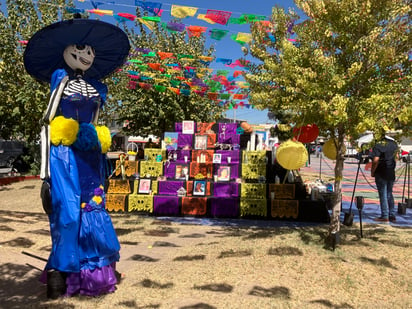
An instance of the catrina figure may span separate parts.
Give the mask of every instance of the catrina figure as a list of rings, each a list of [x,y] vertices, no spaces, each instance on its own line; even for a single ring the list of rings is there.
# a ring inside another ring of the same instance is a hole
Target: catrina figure
[[[78,294],[94,296],[115,291],[117,282],[115,265],[119,258],[120,245],[110,217],[105,208],[104,182],[106,177],[106,154],[111,144],[110,130],[106,127],[97,125],[99,111],[106,99],[107,87],[99,81],[120,67],[126,60],[130,47],[127,35],[119,28],[111,24],[96,20],[76,18],[52,24],[36,32],[29,41],[24,52],[24,62],[27,72],[37,80],[51,84],[51,96],[47,109],[44,114],[41,135],[41,149],[42,153],[41,174],[43,181],[41,193],[44,208],[49,217],[52,245],[51,252],[41,279],[47,286],[47,297],[56,298],[62,295],[69,296]]]

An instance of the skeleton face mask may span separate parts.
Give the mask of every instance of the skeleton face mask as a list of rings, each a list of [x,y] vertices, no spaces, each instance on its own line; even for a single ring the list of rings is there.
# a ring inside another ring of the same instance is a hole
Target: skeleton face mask
[[[94,49],[90,46],[86,45],[74,45],[76,44],[67,46],[63,53],[63,57],[66,63],[69,67],[75,71],[79,69],[84,72],[89,69],[92,65],[95,57]]]

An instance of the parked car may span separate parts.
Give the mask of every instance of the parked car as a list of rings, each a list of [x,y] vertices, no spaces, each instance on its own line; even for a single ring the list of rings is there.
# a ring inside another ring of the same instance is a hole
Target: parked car
[[[24,142],[13,140],[5,140],[1,139],[0,142],[0,167],[12,167],[13,163],[17,157],[18,157],[23,154],[25,145]]]
[[[401,158],[403,162],[407,162],[409,157],[409,162],[411,162],[412,158],[412,138],[403,137],[401,140],[400,146],[401,154]]]

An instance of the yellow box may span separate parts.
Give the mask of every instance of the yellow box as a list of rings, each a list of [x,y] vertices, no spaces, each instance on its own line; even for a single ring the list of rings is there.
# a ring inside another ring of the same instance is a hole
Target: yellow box
[[[261,176],[267,177],[266,176],[266,165],[260,164],[242,163],[241,166],[241,174],[243,179],[257,179]]]
[[[163,162],[144,161],[140,161],[140,177],[143,178],[148,177],[149,174],[150,176],[151,177],[158,177],[163,175]]]
[[[269,184],[269,196],[271,196],[272,191],[274,194],[274,199],[294,199],[295,197],[295,184]]]
[[[136,211],[140,211],[144,212],[153,213],[153,195],[134,194],[130,194],[128,198],[128,210],[129,212]]]
[[[259,216],[266,217],[267,215],[267,199],[255,199],[241,198],[240,201],[240,216],[254,215]]]
[[[241,198],[258,199],[266,199],[266,184],[254,183],[242,183],[241,186]]]
[[[244,150],[243,152],[242,150],[242,163],[258,164],[262,164],[267,165],[266,150],[264,150],[248,151]]]
[[[147,156],[147,160],[151,162],[157,162],[156,158],[157,158],[158,154],[162,156],[162,161],[164,161],[167,159],[166,156],[166,151],[165,149],[153,148],[146,148],[148,149],[144,149],[144,155]]]
[[[126,160],[124,162],[124,168],[126,176],[129,177],[133,176],[133,175],[138,173],[138,161],[134,161]],[[122,168],[121,170],[120,160],[116,160],[116,163],[115,176],[120,176]]]
[[[296,218],[298,217],[299,209],[299,201],[297,200],[271,200],[271,216],[274,217],[287,218],[289,217]]]
[[[129,180],[115,179],[109,179],[109,184],[108,188],[107,193],[112,194],[129,194],[131,191]]]
[[[151,182],[151,186],[152,194],[157,194],[158,190],[158,181],[156,180],[152,180]],[[138,194],[139,183],[139,179],[135,179],[133,183],[133,191],[132,195],[134,195]]]
[[[126,209],[126,202],[127,194],[112,194],[108,193],[110,194],[106,194],[106,201],[105,208],[109,211],[117,211],[115,212],[121,211],[125,211]]]

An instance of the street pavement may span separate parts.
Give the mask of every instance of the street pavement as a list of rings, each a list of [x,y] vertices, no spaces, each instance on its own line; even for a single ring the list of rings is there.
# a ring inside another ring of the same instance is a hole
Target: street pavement
[[[358,166],[358,160],[349,157],[344,164],[342,184],[342,222],[345,212],[349,213],[351,204],[352,204],[351,212],[355,215],[354,222],[359,222],[359,213],[355,201],[357,196],[363,196],[365,201],[362,211],[362,223],[379,223],[372,219],[380,216],[380,208],[378,194],[374,180],[370,175],[370,168],[368,164],[361,164],[359,170],[358,178],[356,182],[356,177]],[[405,202],[405,198],[412,199],[412,189],[406,173],[407,167],[406,163],[398,161],[396,168],[396,180],[394,186],[395,209],[398,210],[398,203]],[[317,157],[311,154],[310,166],[304,167],[301,170],[306,172],[317,173],[321,179],[325,182],[334,177],[334,172],[335,162],[324,157]],[[408,208],[405,215],[397,214],[396,218],[398,222],[389,224],[397,226],[408,226],[412,227],[412,209]],[[408,198],[408,188],[410,196]]]

